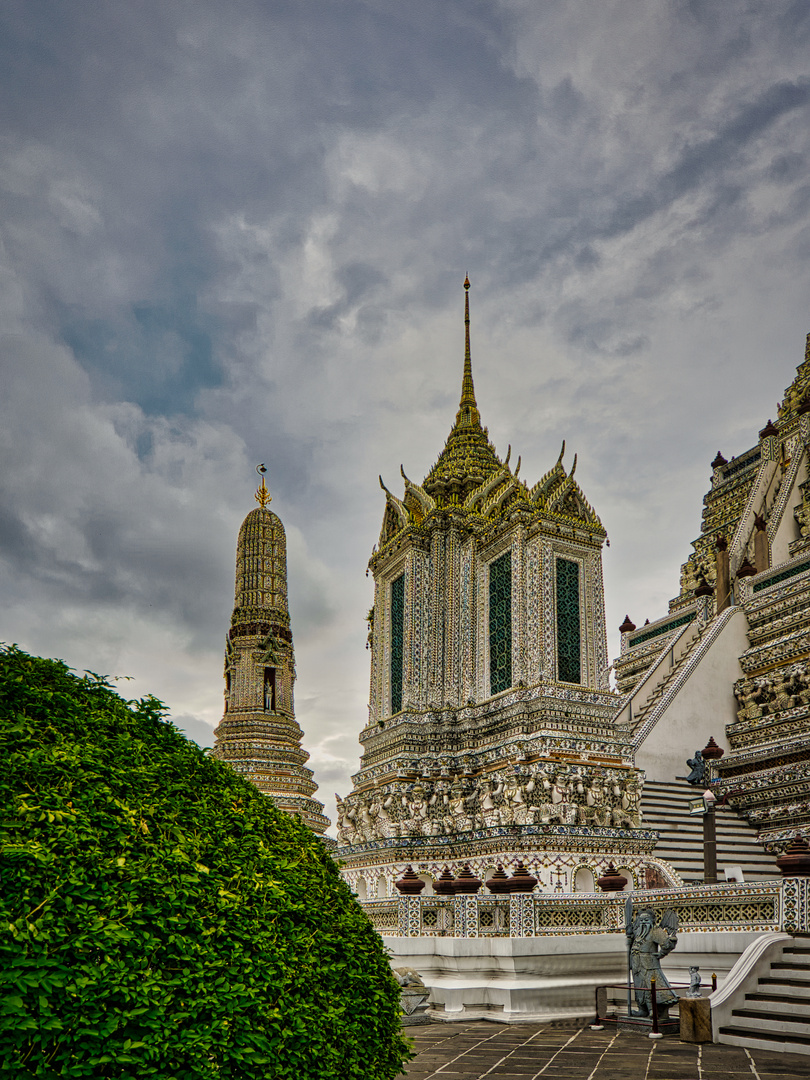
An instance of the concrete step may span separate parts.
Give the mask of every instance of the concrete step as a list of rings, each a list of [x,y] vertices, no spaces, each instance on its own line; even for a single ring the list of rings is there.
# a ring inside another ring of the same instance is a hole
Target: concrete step
[[[793,1006],[801,1010],[810,1010],[810,987],[805,988],[785,986],[779,992],[773,987],[767,988],[767,992],[759,991],[745,995],[746,1003],[750,1002],[755,1007],[770,1007],[770,1003],[778,1003],[783,1010],[786,1005]]]
[[[774,1014],[762,1009],[744,1008],[731,1011],[734,1024],[737,1028],[769,1034],[773,1037],[779,1037],[787,1033],[804,1037],[810,1045],[810,1016],[804,1018],[796,1015],[791,1011],[789,1019],[783,1014]]]
[[[792,995],[776,995],[757,993],[745,994],[745,1007],[755,1012],[773,1014],[780,1017],[789,1015],[792,1020],[810,1022],[810,1000]]]
[[[782,961],[771,963],[770,978],[778,978],[782,981],[796,982],[803,984],[810,985],[810,969],[799,964]]]
[[[810,988],[810,979],[794,978],[787,975],[782,976],[777,974],[763,977],[758,980],[757,987],[757,991],[778,993],[785,992],[797,992],[802,988]]]
[[[720,1028],[720,1041],[727,1044],[756,1049],[770,1050],[776,1052],[782,1052],[801,1053],[810,1055],[810,1042],[805,1036],[783,1032],[777,1037],[750,1029],[734,1025]]]
[[[659,833],[659,842],[655,850],[657,856],[672,864],[684,880],[703,881],[703,823],[701,818],[688,814],[688,801],[700,793],[700,788],[691,787],[682,781],[673,783],[651,782],[645,785],[641,805],[643,826]],[[724,877],[722,869],[732,866],[741,866],[746,881],[770,880],[779,877],[774,857],[765,851],[757,841],[757,831],[727,806],[716,809],[717,860],[720,880]]]
[[[662,850],[666,849],[681,852],[685,857],[702,858],[703,854],[703,838],[701,833],[698,837],[686,830],[665,831],[661,826],[653,831],[659,832],[660,836],[659,844]],[[718,838],[717,842],[718,850],[718,855],[722,852],[724,857],[734,854],[738,857],[737,862],[741,860],[755,863],[759,865],[770,865],[770,860],[766,861],[759,857],[760,853],[749,851],[742,847],[723,842],[723,838]],[[774,876],[780,876],[778,868],[773,864]],[[648,829],[654,827],[647,825]]]
[[[661,820],[654,820],[646,817],[642,820],[644,827],[661,833],[661,843],[682,843],[684,838],[703,841],[703,832],[677,820],[668,822]],[[760,846],[752,843],[749,838],[741,838],[729,837],[718,830],[717,842],[730,849],[738,850],[743,853],[749,851],[759,856],[766,855],[771,858]]]
[[[759,979],[755,991],[746,993],[742,1008],[732,1010],[732,1024],[720,1028],[718,1041],[735,1045],[802,1053],[810,1056],[810,941],[795,941],[783,949],[782,959],[771,963],[768,975]]]

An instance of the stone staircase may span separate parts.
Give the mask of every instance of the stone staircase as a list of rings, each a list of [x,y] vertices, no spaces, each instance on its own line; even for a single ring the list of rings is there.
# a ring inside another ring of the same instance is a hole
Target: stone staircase
[[[660,839],[654,854],[674,867],[687,883],[703,883],[703,822],[700,816],[689,816],[688,800],[701,794],[702,789],[681,781],[672,783],[645,782],[641,806],[643,827],[657,831]],[[725,881],[724,868],[741,866],[746,881],[774,879],[781,876],[775,864],[775,857],[766,852],[756,840],[757,831],[728,807],[718,807],[715,812],[716,825],[718,881]]]
[[[682,669],[705,634],[705,628],[694,635],[676,662],[662,676],[638,713],[634,713],[630,730],[634,733],[639,730],[650,713],[658,706],[671,682]]]
[[[732,1010],[730,1024],[719,1027],[719,1041],[745,1047],[810,1054],[810,937],[802,935],[783,948],[781,959],[771,963],[768,975],[758,979],[755,992],[745,993],[743,1006]]]

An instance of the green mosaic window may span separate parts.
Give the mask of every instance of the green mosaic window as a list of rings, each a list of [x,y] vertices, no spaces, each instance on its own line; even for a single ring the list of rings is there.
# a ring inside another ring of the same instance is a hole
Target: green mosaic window
[[[490,694],[496,694],[510,688],[512,684],[512,673],[511,662],[512,640],[511,587],[512,579],[511,552],[507,552],[489,565],[489,635],[490,657]]]
[[[404,617],[404,574],[392,582],[391,591],[391,653],[390,668],[391,690],[391,713],[394,714],[400,711],[402,707]]]
[[[581,680],[579,576],[579,563],[557,557],[556,564],[557,651],[558,655],[558,681],[580,684]]]
[[[801,573],[810,568],[810,561],[804,561],[765,580],[757,583],[753,587],[752,592],[756,593],[762,590]]]
[[[662,634],[668,633],[675,629],[688,623],[695,618],[695,611],[646,632],[633,635],[629,640],[629,644],[631,648]]]

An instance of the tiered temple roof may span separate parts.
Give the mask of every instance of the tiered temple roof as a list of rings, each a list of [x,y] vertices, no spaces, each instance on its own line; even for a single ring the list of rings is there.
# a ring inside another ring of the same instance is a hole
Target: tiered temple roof
[[[377,564],[382,551],[392,544],[399,545],[406,537],[404,530],[426,528],[443,521],[448,513],[464,528],[481,534],[520,512],[530,518],[539,515],[568,526],[585,527],[594,539],[603,540],[606,534],[601,522],[575,480],[576,455],[570,473],[563,467],[564,441],[556,464],[531,489],[520,477],[520,457],[513,471],[510,467],[511,447],[503,461],[498,455],[481,420],[474,389],[470,346],[469,279],[465,279],[465,348],[461,395],[454,423],[441,454],[421,485],[413,483],[402,470],[405,487],[404,497],[399,499],[379,480],[386,495],[386,508],[378,551],[372,558],[371,565]]]

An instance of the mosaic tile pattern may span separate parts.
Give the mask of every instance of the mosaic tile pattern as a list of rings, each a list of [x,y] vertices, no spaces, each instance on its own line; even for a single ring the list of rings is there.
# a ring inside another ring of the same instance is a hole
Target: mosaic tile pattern
[[[390,667],[391,702],[391,713],[399,712],[402,707],[403,673],[404,619],[404,589],[405,575],[400,575],[391,585],[391,644]]]
[[[528,937],[539,935],[600,934],[625,930],[625,904],[629,894],[579,893],[537,890],[532,893],[513,893],[505,897],[482,894],[451,897],[423,896],[363,902],[363,907],[379,927],[386,926],[388,933],[407,936],[423,934],[462,937],[493,936]],[[806,933],[810,927],[810,878],[793,878],[749,884],[729,884],[633,891],[634,917],[642,908],[652,910],[658,918],[670,908],[676,912],[681,933],[747,932],[764,933],[780,930],[791,934]]]
[[[295,661],[287,598],[286,538],[281,520],[263,505],[246,516],[238,537],[236,565],[235,605],[226,642],[225,665],[226,692],[224,717],[215,731],[216,742],[211,755],[222,759],[287,812],[296,814],[315,832],[322,835],[330,823],[321,804],[311,797],[317,790],[311,769],[304,767],[309,755],[301,747],[302,732],[295,719],[294,704]],[[267,491],[262,486],[263,498],[267,502]]]
[[[579,563],[558,557],[555,562],[557,629],[558,675],[559,681],[578,684],[581,680],[580,602]]]
[[[489,569],[489,648],[490,692],[494,695],[509,689],[512,684],[512,570],[511,553],[507,552],[491,563]]]
[[[518,849],[549,874],[555,865],[564,877],[582,860],[599,865],[611,855],[637,861],[641,880],[651,864],[651,842],[640,824],[639,805],[642,779],[634,768],[629,736],[612,725],[617,699],[609,690],[601,553],[606,533],[570,471],[563,465],[565,447],[553,467],[532,487],[519,478],[520,463],[498,457],[481,422],[474,392],[470,351],[466,347],[461,401],[455,422],[439,459],[420,485],[403,475],[402,499],[383,486],[385,506],[379,544],[368,563],[375,580],[375,604],[371,619],[371,690],[368,720],[360,734],[363,753],[352,791],[339,803],[338,832],[345,877],[359,885],[384,877],[390,887],[403,860],[441,866],[462,859],[509,858]],[[558,677],[558,617],[565,630],[566,681]],[[568,566],[569,584],[557,594],[554,577],[558,559]],[[400,619],[402,624],[402,690],[398,692]]]

